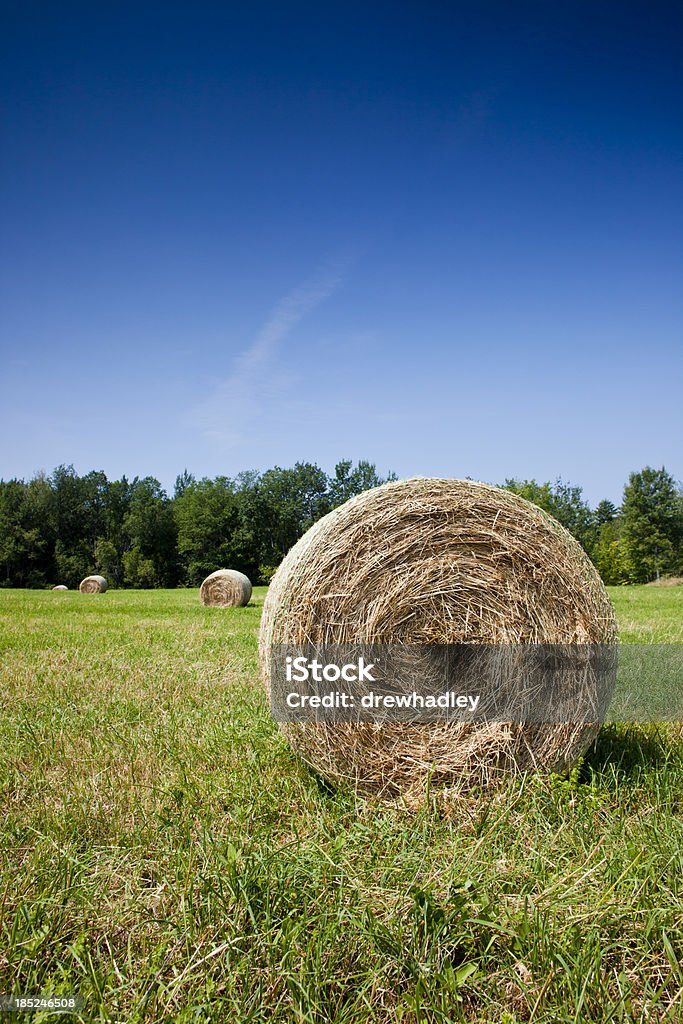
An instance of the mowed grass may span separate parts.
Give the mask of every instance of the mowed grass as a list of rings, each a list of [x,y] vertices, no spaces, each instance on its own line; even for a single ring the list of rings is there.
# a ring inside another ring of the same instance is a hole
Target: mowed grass
[[[679,727],[608,727],[571,778],[513,777],[505,788],[448,804],[434,793],[420,811],[360,799],[347,789],[333,789],[304,768],[280,737],[258,683],[256,635],[264,591],[257,588],[251,607],[229,610],[203,609],[195,591],[79,593],[0,591],[0,992],[82,995],[85,1021],[449,1022],[683,1021],[683,756]],[[625,641],[682,641],[683,589],[630,588],[612,591]]]

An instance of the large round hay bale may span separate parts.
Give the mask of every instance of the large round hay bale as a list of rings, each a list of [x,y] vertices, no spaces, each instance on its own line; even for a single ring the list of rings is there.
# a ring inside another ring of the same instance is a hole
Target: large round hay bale
[[[57,585],[52,587],[53,592],[54,591],[67,591],[68,587],[65,585]]]
[[[390,483],[357,496],[316,523],[291,550],[275,574],[265,601],[259,639],[262,678],[270,694],[272,644],[561,644],[574,645],[613,644],[617,637],[613,610],[599,575],[577,541],[554,519],[516,494],[478,482],[444,479],[415,479]],[[591,743],[599,726],[585,719],[580,722],[526,722],[352,723],[288,722],[280,725],[292,746],[314,769],[331,780],[349,779],[361,790],[389,796],[422,790],[426,782],[457,788],[502,777],[507,771],[534,767],[560,771],[572,765]]]
[[[107,581],[102,575],[90,575],[82,580],[79,586],[80,592],[84,594],[95,594],[104,593],[107,589]]]
[[[216,607],[237,607],[246,606],[251,598],[252,586],[247,576],[239,571],[227,569],[219,569],[205,578],[200,588],[200,599],[205,606]]]

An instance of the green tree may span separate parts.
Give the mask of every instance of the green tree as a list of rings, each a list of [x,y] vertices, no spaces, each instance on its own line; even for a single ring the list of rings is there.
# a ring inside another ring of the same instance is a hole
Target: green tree
[[[599,528],[604,524],[611,522],[618,518],[620,512],[615,505],[608,499],[604,499],[597,506],[594,513],[594,521]]]
[[[176,477],[174,492],[174,498],[180,497],[191,485],[195,483],[195,477],[185,468],[183,472]]]
[[[622,535],[622,524],[619,519],[615,518],[604,522],[599,526],[597,537],[592,554],[593,561],[604,583],[608,585],[619,585],[629,582],[629,566]]]
[[[127,586],[134,588],[147,589],[160,586],[154,562],[151,558],[145,558],[139,546],[133,548],[123,553],[123,561],[124,577]]]
[[[90,543],[86,509],[86,497],[84,484],[72,465],[61,465],[54,470],[50,478],[54,505],[55,551],[56,578],[70,587],[77,586],[81,579],[95,569],[94,552],[94,544]]]
[[[114,543],[108,537],[99,537],[95,545],[95,565],[98,572],[106,578],[108,582],[118,586],[122,585],[124,576],[123,553],[118,551]]]
[[[375,465],[365,460],[360,460],[354,468],[351,460],[341,460],[335,467],[335,474],[329,477],[328,484],[331,506],[336,507],[342,504],[350,498],[366,490],[377,487],[390,480],[396,480],[396,475],[390,472],[386,478],[382,478],[377,472]]]
[[[57,575],[61,581],[72,587],[77,585],[84,576],[102,568],[97,551],[102,550],[100,542],[107,537],[109,526],[114,524],[108,505],[112,487],[103,471],[92,471],[84,476],[79,476],[71,465],[67,466],[62,465],[55,469],[50,479],[53,498],[55,531],[55,560]],[[110,572],[107,577],[114,582],[121,582],[112,578]]]
[[[259,563],[269,566],[277,566],[287,552],[311,525],[332,509],[326,473],[316,465],[308,463],[297,463],[293,468],[287,469],[276,467],[265,472],[260,478],[255,488],[253,510],[258,526],[256,541],[259,553]]]
[[[124,582],[124,555],[131,545],[131,540],[124,526],[129,511],[131,498],[131,485],[124,475],[120,480],[109,481],[106,488],[103,534],[97,538],[95,546],[95,563],[99,571],[115,586],[122,586]]]
[[[54,571],[54,538],[52,512],[52,493],[49,483],[44,476],[39,475],[27,484],[21,480],[0,481],[0,584],[9,587],[44,587],[50,580]]]
[[[537,505],[551,515],[579,541],[586,551],[590,552],[594,539],[593,517],[589,505],[583,500],[581,487],[571,485],[559,479],[553,484],[546,482],[539,484],[534,479],[521,481],[514,479],[506,479],[504,487]]]
[[[675,574],[681,567],[681,546],[683,538],[683,519],[680,496],[677,492],[674,480],[664,467],[656,470],[648,466],[637,472],[631,473],[625,489],[622,506],[624,547],[627,560],[630,582],[645,583],[667,574]]]
[[[211,572],[218,568],[232,568],[247,572],[244,561],[236,560],[240,554],[235,548],[234,538],[241,526],[239,502],[235,482],[226,477],[220,476],[213,480],[206,478],[192,482],[175,498],[174,511],[177,534],[177,544],[182,566],[182,580],[189,585],[197,585]]]
[[[137,587],[169,587],[177,584],[177,532],[172,505],[157,479],[150,477],[134,480],[130,487],[128,510],[124,518],[123,529],[128,540],[127,549],[123,555],[124,578],[127,585]]]
[[[95,558],[95,549],[98,539],[106,532],[107,520],[106,513],[109,484],[105,473],[101,471],[92,471],[80,478],[80,488],[83,511],[84,538],[93,562]]]

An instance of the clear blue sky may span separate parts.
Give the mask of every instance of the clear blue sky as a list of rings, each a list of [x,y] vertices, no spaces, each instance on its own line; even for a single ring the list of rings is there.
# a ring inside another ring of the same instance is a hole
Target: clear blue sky
[[[682,7],[671,2],[590,2],[292,3],[47,4],[28,1],[4,8],[0,73],[4,103],[2,190],[2,378],[0,477],[23,476],[64,463],[117,475],[156,475],[168,489],[182,468],[210,476],[311,460],[330,470],[339,458],[366,458],[401,475],[467,476],[498,483],[510,475],[581,483],[589,500],[618,499],[629,472],[650,463],[683,478]]]

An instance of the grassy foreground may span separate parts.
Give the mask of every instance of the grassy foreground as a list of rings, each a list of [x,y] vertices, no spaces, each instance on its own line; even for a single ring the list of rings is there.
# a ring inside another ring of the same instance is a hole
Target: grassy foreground
[[[251,607],[226,611],[202,609],[195,591],[113,592],[100,596],[0,590],[0,993],[82,995],[85,1021],[354,1022],[583,1022],[683,1020],[683,750],[679,727],[608,727],[571,778],[527,776],[494,793],[446,806],[435,797],[418,813],[332,790],[305,769],[278,735],[258,683],[256,637],[263,591],[257,589]],[[683,589],[633,588],[611,592],[626,641],[683,641]]]

